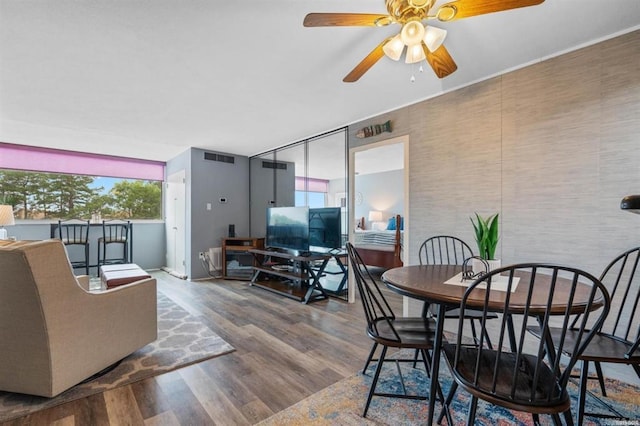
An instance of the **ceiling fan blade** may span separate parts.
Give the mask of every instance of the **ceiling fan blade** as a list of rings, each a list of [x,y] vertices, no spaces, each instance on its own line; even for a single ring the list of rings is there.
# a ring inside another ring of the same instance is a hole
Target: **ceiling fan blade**
[[[391,21],[389,15],[373,14],[345,13],[310,13],[305,16],[303,24],[306,27],[331,26],[379,26],[388,25]]]
[[[451,74],[457,70],[457,65],[443,44],[434,52],[430,51],[423,41],[422,45],[427,61],[430,65],[435,73],[439,78],[443,78]]]
[[[543,3],[545,0],[487,0],[483,1],[473,0],[456,0],[442,5],[438,10],[436,15],[440,21],[451,21],[474,16],[536,5]]]
[[[391,39],[387,38],[370,52],[348,75],[344,77],[343,82],[355,82],[365,73],[380,59],[384,56],[383,46]]]

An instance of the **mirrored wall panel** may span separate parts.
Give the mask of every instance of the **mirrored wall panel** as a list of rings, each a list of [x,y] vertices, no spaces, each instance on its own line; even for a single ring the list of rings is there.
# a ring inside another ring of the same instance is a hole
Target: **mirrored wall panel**
[[[332,257],[323,271],[322,284],[330,296],[347,298],[347,276],[346,269],[347,261],[344,247],[349,233],[347,181],[348,172],[347,147],[347,129],[343,128],[330,132],[255,156],[251,158],[251,236],[259,238],[267,237],[267,213],[269,208],[286,207],[305,207],[309,209],[308,246],[310,252],[327,254]]]

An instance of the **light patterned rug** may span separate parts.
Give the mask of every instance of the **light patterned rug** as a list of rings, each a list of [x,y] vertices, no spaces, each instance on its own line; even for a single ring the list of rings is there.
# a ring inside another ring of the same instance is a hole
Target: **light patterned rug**
[[[368,370],[366,376],[359,373],[343,380],[313,395],[259,423],[260,426],[355,425],[384,425],[395,426],[422,425],[426,424],[427,402],[393,398],[373,397],[367,416],[363,418],[362,413],[375,367],[375,362]],[[618,381],[608,379],[606,385],[608,397],[603,399],[622,415],[631,420],[601,419],[594,417],[585,417],[584,425],[640,425],[640,388]],[[533,425],[530,415],[496,407],[480,401],[475,424],[484,426],[511,425]],[[413,369],[409,363],[403,363],[402,368],[406,388],[409,393],[427,394],[429,381],[423,369]],[[400,393],[401,387],[394,364],[387,363],[383,368],[378,386],[378,392]],[[469,395],[458,389],[451,412],[455,425],[465,424],[468,410]],[[594,396],[588,394],[586,404],[586,411],[607,414],[613,414],[601,405]],[[441,364],[440,382],[446,396],[452,380],[446,364]],[[578,388],[571,383],[569,390],[572,398],[572,412],[575,418],[575,407]],[[542,415],[540,419],[543,425],[553,424],[550,417]],[[441,410],[439,401],[436,405],[436,419]],[[601,395],[593,384],[593,395]],[[402,354],[410,358],[412,353]],[[634,371],[629,367],[630,375]]]
[[[30,413],[125,385],[195,363],[231,352],[234,348],[213,332],[205,325],[159,291],[158,296],[158,339],[127,357],[113,370],[91,381],[76,386],[53,398],[47,398],[4,392],[0,392],[0,422],[24,416]]]

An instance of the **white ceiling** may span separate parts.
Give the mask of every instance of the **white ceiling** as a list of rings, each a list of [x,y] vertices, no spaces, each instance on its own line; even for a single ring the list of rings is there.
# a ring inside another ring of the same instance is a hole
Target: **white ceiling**
[[[201,0],[0,0],[0,141],[167,161],[192,146],[242,155],[252,155],[358,121],[589,44],[640,28],[640,0],[549,0],[538,6],[436,24],[448,30],[446,47],[458,65],[458,71],[441,81],[427,68],[413,84],[409,80],[416,67],[383,58],[356,83],[342,83],[342,78],[383,39],[399,30],[399,26],[303,28],[302,21],[308,12],[349,12],[386,13],[383,0],[269,0],[244,2]]]

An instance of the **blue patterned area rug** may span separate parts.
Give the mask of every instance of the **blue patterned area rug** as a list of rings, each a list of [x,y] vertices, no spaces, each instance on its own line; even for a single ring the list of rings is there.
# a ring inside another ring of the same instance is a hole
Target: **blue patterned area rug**
[[[45,409],[74,400],[129,384],[234,351],[233,347],[212,331],[204,324],[162,293],[158,292],[157,299],[158,331],[158,339],[125,358],[116,368],[93,380],[79,384],[53,398],[47,398],[0,391],[0,422],[21,417],[33,412]]]
[[[426,423],[427,402],[374,396],[366,418],[361,417],[375,367],[374,363],[368,370],[366,375],[359,373],[343,380],[309,397],[261,422],[260,426],[275,425],[386,425],[392,426],[409,425],[421,425]],[[584,425],[640,425],[640,388],[615,380],[607,379],[606,386],[608,397],[602,399],[631,421],[585,417]],[[530,414],[507,410],[479,401],[475,424],[484,426],[509,425],[533,425]],[[428,394],[429,381],[423,369],[411,367],[411,363],[400,363],[408,393]],[[385,363],[378,385],[377,392],[401,393],[401,386],[394,363]],[[451,413],[455,424],[465,424],[470,395],[458,388]],[[594,396],[587,395],[586,411],[600,413],[612,414],[600,404]],[[444,360],[441,364],[440,382],[446,397],[452,380]],[[572,413],[575,418],[578,387],[571,383],[569,390],[572,397]],[[542,415],[540,421],[544,424],[552,424],[551,416]],[[600,396],[598,385],[594,382],[590,389],[594,395]],[[436,405],[436,419],[441,410],[439,401]],[[412,353],[403,353],[407,358],[411,358]],[[630,366],[629,373],[634,374]]]

